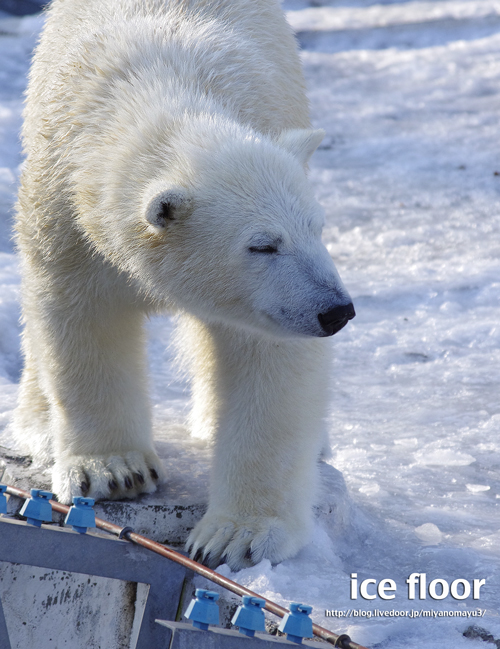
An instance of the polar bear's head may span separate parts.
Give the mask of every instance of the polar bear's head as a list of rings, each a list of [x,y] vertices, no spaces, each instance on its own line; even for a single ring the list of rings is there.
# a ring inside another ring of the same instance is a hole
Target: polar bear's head
[[[296,130],[285,132],[274,140],[256,136],[221,137],[212,146],[185,145],[175,178],[166,183],[162,180],[151,182],[143,204],[143,216],[153,248],[162,255],[157,272],[162,276],[167,292],[174,297],[175,303],[200,318],[237,324],[246,328],[264,330],[274,335],[329,336],[341,329],[355,315],[351,300],[321,239],[324,218],[322,210],[312,195],[305,173],[307,162],[324,135],[323,131]]]

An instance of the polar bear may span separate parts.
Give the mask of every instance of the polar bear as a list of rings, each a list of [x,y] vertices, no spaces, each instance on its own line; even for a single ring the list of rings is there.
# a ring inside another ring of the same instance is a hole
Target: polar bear
[[[324,218],[306,178],[307,163],[325,133],[311,129],[302,73],[294,39],[276,0],[53,0],[34,60],[28,88],[23,139],[27,159],[19,192],[16,233],[22,268],[23,348],[25,361],[14,425],[21,443],[41,461],[53,460],[53,489],[63,503],[80,494],[98,499],[123,498],[153,492],[166,475],[154,448],[147,388],[143,325],[146,315],[166,309],[179,315],[180,354],[189,361],[193,376],[192,426],[214,435],[214,457],[208,510],[187,541],[191,554],[212,567],[225,560],[233,570],[267,558],[275,563],[293,555],[307,541],[327,396],[329,345],[324,339],[338,331],[355,315],[351,300],[320,237]]]

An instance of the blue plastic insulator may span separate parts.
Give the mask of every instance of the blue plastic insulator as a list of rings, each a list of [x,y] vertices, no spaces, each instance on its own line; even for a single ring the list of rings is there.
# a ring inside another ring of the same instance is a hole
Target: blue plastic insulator
[[[7,487],[6,485],[0,484],[0,514],[6,514],[7,512],[7,500],[5,494]]]
[[[242,596],[242,605],[239,606],[231,621],[232,624],[239,627],[239,632],[249,637],[253,637],[256,631],[265,631],[265,617],[262,609],[265,605],[265,600],[257,597],[247,596]]]
[[[44,491],[37,489],[31,489],[31,498],[25,502],[20,512],[20,514],[26,517],[29,524],[39,527],[41,526],[42,522],[52,522],[52,507],[49,501],[54,495],[50,492]]]
[[[312,606],[304,605],[297,603],[290,603],[290,613],[286,614],[278,627],[279,631],[283,632],[287,634],[287,640],[300,644],[301,644],[304,637],[313,637],[312,625],[312,621],[309,616],[312,611]]]
[[[95,513],[93,509],[95,502],[93,498],[73,497],[73,505],[69,511],[65,519],[65,524],[72,525],[73,529],[81,534],[85,534],[88,528],[95,528]]]
[[[208,624],[214,625],[219,624],[219,608],[216,603],[219,598],[219,594],[215,592],[203,589],[196,589],[195,594],[196,597],[192,599],[184,615],[187,619],[191,620],[194,627],[203,630],[208,630]]]

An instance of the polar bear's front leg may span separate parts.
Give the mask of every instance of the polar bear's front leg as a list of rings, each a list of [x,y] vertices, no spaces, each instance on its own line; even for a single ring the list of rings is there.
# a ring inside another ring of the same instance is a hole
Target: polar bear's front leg
[[[47,427],[51,437],[54,460],[52,488],[61,502],[70,502],[73,496],[82,495],[98,499],[132,498],[141,493],[152,493],[164,476],[164,468],[154,449],[145,369],[143,315],[137,307],[108,299],[97,305],[87,304],[81,299],[71,310],[54,301],[44,305],[24,300],[29,317],[24,335],[31,351],[29,370],[36,371],[38,384],[48,404]],[[17,432],[28,444],[36,431],[28,428]],[[19,413],[33,408],[33,404],[20,402]]]
[[[317,462],[323,438],[323,419],[326,401],[328,369],[328,343],[316,339],[270,340],[220,327],[204,328],[199,324],[197,335],[198,356],[194,369],[194,426],[210,424],[215,434],[214,455],[208,512],[188,537],[187,547],[191,554],[212,568],[225,561],[233,571],[257,563],[265,557],[275,564],[294,555],[308,541],[317,479]]]

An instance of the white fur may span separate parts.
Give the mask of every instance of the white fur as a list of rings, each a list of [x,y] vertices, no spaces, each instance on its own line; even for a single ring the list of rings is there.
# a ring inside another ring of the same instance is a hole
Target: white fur
[[[121,498],[153,491],[165,474],[153,446],[145,367],[143,321],[146,314],[166,307],[180,314],[179,346],[193,373],[192,428],[214,434],[214,464],[208,512],[189,537],[188,545],[211,566],[225,558],[233,570],[268,557],[274,563],[294,554],[307,540],[326,400],[329,351],[317,315],[350,300],[320,239],[323,217],[307,183],[304,166],[323,136],[321,131],[311,131],[301,71],[293,38],[276,0],[54,0],[32,68],[23,135],[27,159],[19,195],[17,237],[23,268],[24,353],[26,362],[15,423],[19,438],[42,462],[54,457],[53,488],[64,502],[86,490],[94,498]]]

